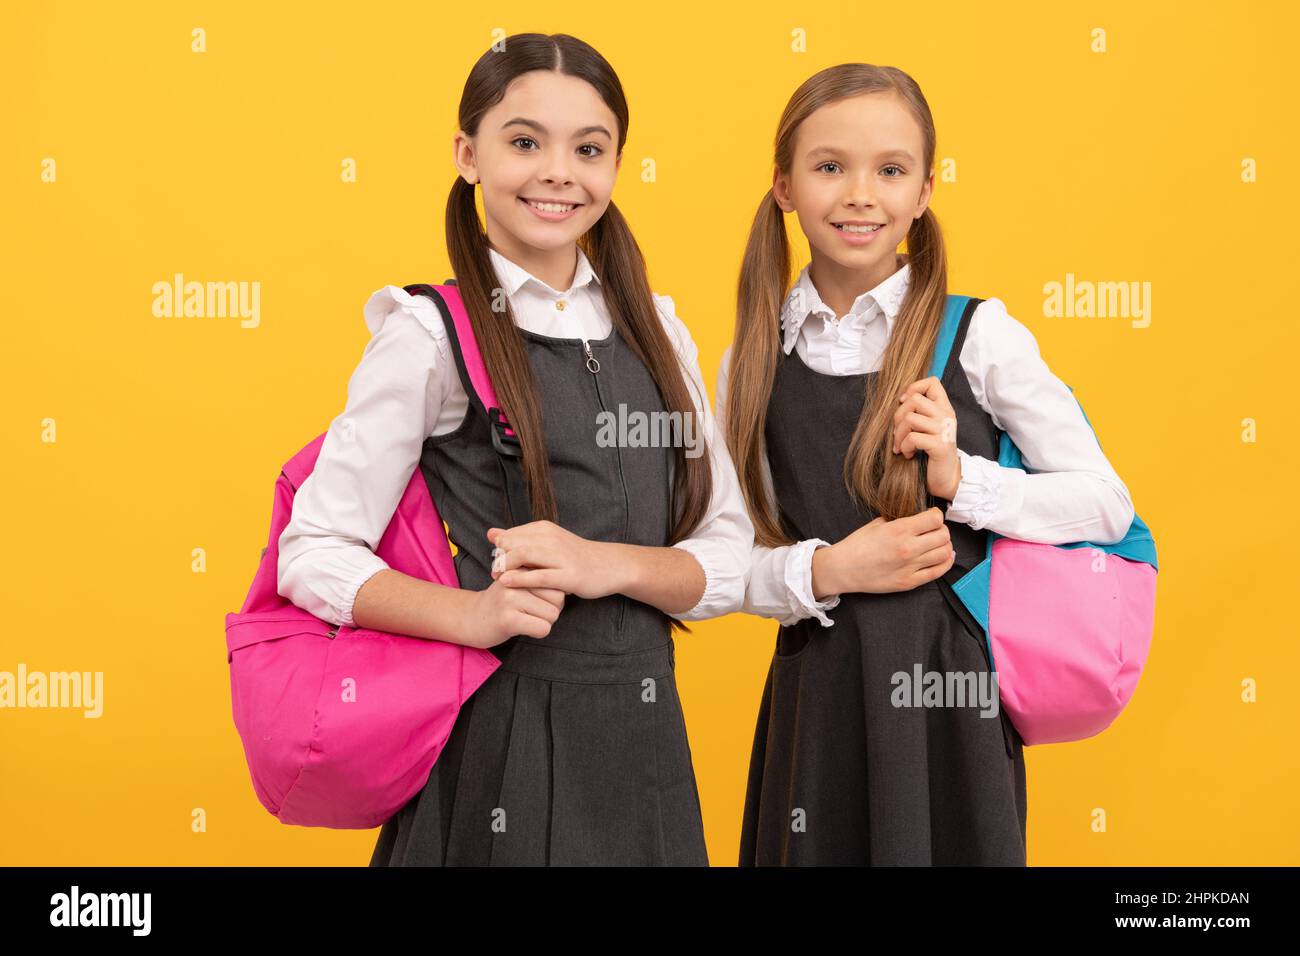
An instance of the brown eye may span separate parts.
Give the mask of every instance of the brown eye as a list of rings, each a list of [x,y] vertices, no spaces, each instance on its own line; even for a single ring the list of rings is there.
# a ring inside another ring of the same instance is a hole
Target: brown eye
[[[517,137],[511,141],[512,145],[516,145],[522,142],[532,143],[532,144],[536,145],[536,142],[531,137],[521,136]]]

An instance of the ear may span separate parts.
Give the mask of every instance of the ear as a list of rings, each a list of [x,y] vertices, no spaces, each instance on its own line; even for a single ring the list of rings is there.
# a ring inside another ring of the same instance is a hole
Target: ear
[[[616,157],[615,167],[616,175],[621,167],[623,153],[619,152]]]
[[[795,207],[790,197],[788,177],[782,174],[779,167],[774,167],[772,191],[775,200],[783,212],[788,213],[793,212]]]
[[[466,181],[472,185],[478,182],[477,163],[472,141],[469,136],[462,131],[458,131],[455,135],[453,141],[453,161],[457,168],[458,172]]]
[[[914,219],[919,219],[928,207],[929,201],[932,196],[935,178],[935,174],[932,171],[923,185],[914,216]]]

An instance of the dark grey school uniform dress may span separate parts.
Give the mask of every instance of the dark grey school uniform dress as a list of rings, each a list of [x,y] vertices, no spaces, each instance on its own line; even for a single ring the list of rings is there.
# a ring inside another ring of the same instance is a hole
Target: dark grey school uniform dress
[[[674,675],[674,647],[667,615],[656,608],[618,594],[588,601],[569,595],[547,638],[515,637],[491,650],[504,662],[465,704],[424,788],[381,828],[370,865],[708,865],[698,792]],[[669,544],[671,448],[599,446],[597,414],[604,410],[665,410],[649,371],[615,331],[602,340],[590,340],[590,360],[581,340],[547,337],[521,329],[537,383],[560,525],[584,538],[652,546]],[[488,527],[506,528],[531,521],[519,461],[494,447],[493,434],[503,437],[468,383],[453,323],[443,312],[470,408],[456,432],[427,439],[420,466],[457,550],[456,565],[461,587],[480,590],[491,585],[491,545],[485,536]]]
[[[955,707],[894,707],[890,699],[900,672],[990,672],[982,631],[947,586],[936,581],[902,593],[846,593],[828,615],[835,623],[827,629],[814,617],[779,630],[757,722],[742,823],[740,865],[1025,865],[1026,795],[1022,741],[999,707],[997,717],[984,717],[978,704]],[[842,479],[843,462],[867,392],[875,386],[879,373],[837,376],[813,372],[793,349],[778,365],[764,433],[779,513],[793,539],[839,540],[876,516],[853,503]],[[973,396],[959,359],[977,299],[965,311],[941,382],[957,415],[959,448],[970,454],[997,459],[997,429]],[[986,533],[956,522],[948,524],[957,559],[946,579],[954,580],[984,557]]]

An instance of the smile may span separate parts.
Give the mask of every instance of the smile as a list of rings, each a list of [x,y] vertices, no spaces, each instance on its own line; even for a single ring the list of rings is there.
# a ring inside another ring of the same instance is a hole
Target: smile
[[[531,199],[523,197],[518,197],[520,202],[530,209],[533,214],[546,221],[560,221],[572,215],[583,204],[577,203]]]

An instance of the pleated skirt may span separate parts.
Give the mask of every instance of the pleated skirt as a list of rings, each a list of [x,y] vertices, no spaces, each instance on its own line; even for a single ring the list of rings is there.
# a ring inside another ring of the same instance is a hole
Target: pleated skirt
[[[974,674],[972,681],[989,680],[990,669],[982,631],[950,591],[933,582],[911,591],[887,594],[845,594],[830,615],[835,623],[829,629],[814,618],[781,628],[762,697],[751,758],[742,825],[740,865],[1025,865],[1027,804],[1023,742],[999,706],[991,717],[987,706],[918,706],[910,690],[919,674]]]
[[[370,862],[372,866],[708,865],[702,819],[685,724],[675,682],[672,644],[624,654],[597,654],[516,640],[501,666],[465,704],[424,788],[381,828]]]

